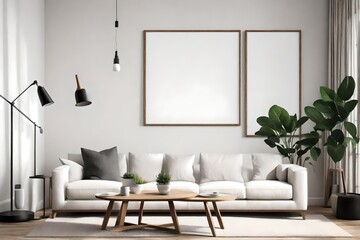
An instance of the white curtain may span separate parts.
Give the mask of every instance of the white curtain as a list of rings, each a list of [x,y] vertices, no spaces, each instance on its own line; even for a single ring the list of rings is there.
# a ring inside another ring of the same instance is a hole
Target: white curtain
[[[359,65],[360,47],[359,42],[360,20],[359,16],[360,6],[360,0],[330,0],[329,11],[329,43],[328,86],[333,89],[337,89],[341,82],[345,76],[353,76],[356,82],[356,87],[354,98],[358,99],[360,88],[359,73],[360,69]],[[345,158],[339,163],[335,164],[326,153],[324,154],[325,160],[325,173],[327,173],[329,168],[343,168],[344,170],[346,182],[345,184],[348,192],[360,192],[360,163],[358,157],[358,148],[354,149],[349,146],[347,150]],[[351,115],[348,120],[356,124],[359,130],[359,121],[360,107],[358,107]],[[340,184],[340,191],[343,191],[339,176],[336,176],[336,183]],[[328,202],[326,198],[324,202]]]

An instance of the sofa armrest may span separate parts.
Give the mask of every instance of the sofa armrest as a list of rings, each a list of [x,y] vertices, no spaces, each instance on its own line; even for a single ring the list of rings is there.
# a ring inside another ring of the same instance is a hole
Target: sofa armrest
[[[297,207],[302,210],[307,210],[308,200],[308,181],[307,168],[297,165],[292,164],[292,165],[288,167],[288,183],[290,183],[293,187],[293,199],[296,203]]]
[[[57,210],[62,208],[65,204],[66,196],[66,188],[69,181],[69,173],[70,167],[66,165],[63,165],[56,168],[52,171],[52,206],[53,210]]]

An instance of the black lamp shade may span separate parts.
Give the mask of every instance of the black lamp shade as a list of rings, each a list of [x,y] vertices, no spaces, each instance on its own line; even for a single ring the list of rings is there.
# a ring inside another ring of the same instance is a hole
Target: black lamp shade
[[[37,92],[38,92],[39,99],[41,103],[42,106],[47,106],[53,104],[54,102],[50,96],[47,92],[45,88],[41,86],[38,86]]]
[[[76,103],[75,107],[76,106],[86,106],[91,104],[91,101],[88,100],[87,94],[85,89],[77,89],[75,93]]]

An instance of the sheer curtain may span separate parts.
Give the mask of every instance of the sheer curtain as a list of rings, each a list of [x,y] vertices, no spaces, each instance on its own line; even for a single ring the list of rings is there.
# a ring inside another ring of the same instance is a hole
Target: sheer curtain
[[[358,99],[360,91],[360,72],[359,62],[360,50],[359,42],[360,22],[359,14],[360,8],[360,0],[330,0],[329,11],[329,39],[328,86],[333,89],[337,89],[341,82],[345,76],[353,76],[357,87],[355,91],[354,98]],[[347,192],[360,192],[360,161],[358,152],[359,148],[358,145],[356,149],[348,147],[345,158],[340,163],[334,164],[333,162],[326,153],[324,154],[325,160],[325,172],[326,174],[329,168],[343,168],[345,173]],[[360,107],[358,107],[351,115],[348,120],[356,124],[359,130],[359,121]],[[337,182],[339,185],[339,178],[337,175]],[[324,202],[328,202],[326,198]]]

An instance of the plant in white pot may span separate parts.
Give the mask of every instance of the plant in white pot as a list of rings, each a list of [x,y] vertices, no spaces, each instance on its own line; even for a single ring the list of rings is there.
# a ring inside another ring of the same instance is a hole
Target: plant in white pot
[[[170,192],[171,186],[170,184],[171,176],[169,173],[163,171],[159,173],[156,178],[157,186],[158,190],[160,194],[168,194]]]
[[[146,183],[146,181],[137,174],[135,173],[133,173],[133,184],[134,185],[130,186],[130,192],[134,194],[140,194],[142,190],[142,185]]]
[[[126,174],[125,172],[122,178],[122,186],[127,187],[129,187],[133,185],[134,183],[134,173],[130,172],[126,172]]]

